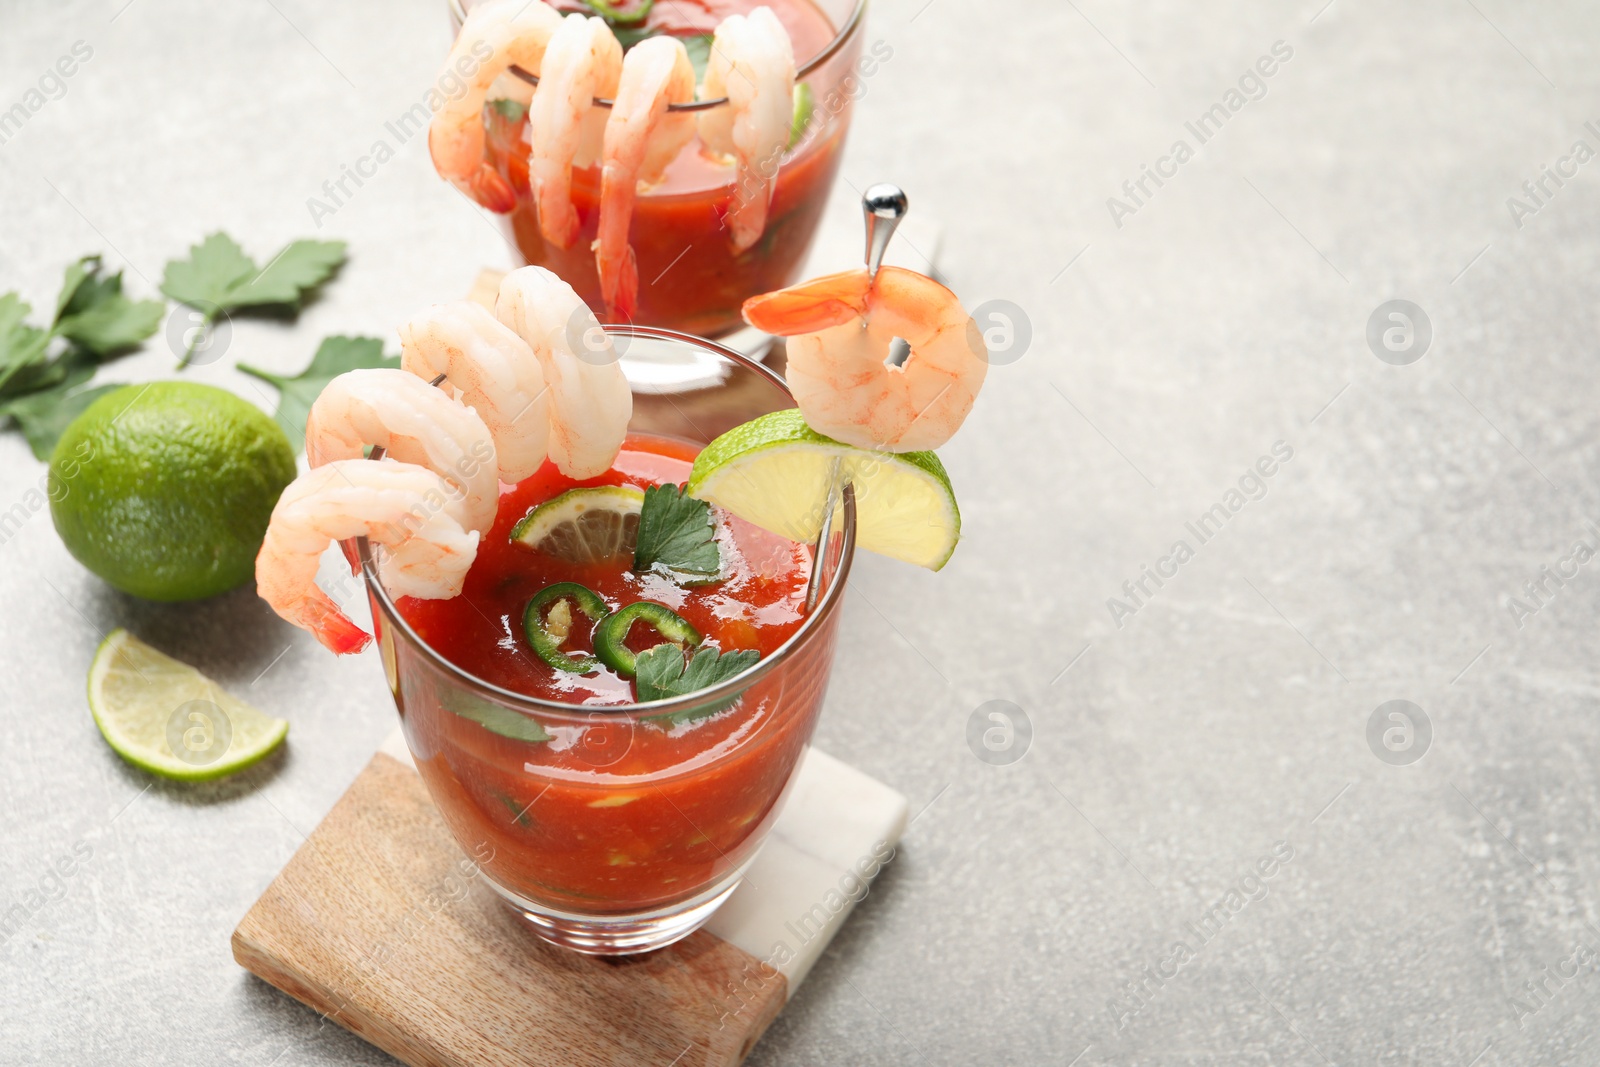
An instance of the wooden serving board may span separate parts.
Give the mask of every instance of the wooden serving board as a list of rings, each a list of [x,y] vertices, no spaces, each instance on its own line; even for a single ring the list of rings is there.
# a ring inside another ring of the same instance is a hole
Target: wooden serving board
[[[438,1065],[735,1065],[742,1061],[842,923],[854,899],[835,912],[836,884],[854,864],[842,856],[879,854],[898,839],[907,811],[901,795],[825,755],[810,750],[788,805],[747,878],[706,929],[651,955],[599,960],[547,945],[494,894],[450,836],[404,752],[390,739],[241,921],[231,940],[235,959],[258,976],[410,1065]]]

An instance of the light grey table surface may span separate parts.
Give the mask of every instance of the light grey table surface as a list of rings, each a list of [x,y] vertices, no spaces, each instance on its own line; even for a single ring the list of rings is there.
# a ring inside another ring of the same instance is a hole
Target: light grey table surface
[[[969,305],[1004,298],[1026,312],[1032,344],[992,374],[966,429],[943,451],[964,508],[964,543],[943,574],[860,558],[818,745],[904,791],[919,812],[894,862],[752,1057],[752,1063],[1595,1064],[1600,915],[1600,739],[1593,562],[1536,602],[1523,589],[1597,535],[1600,165],[1569,156],[1576,141],[1600,150],[1600,21],[1591,5],[1480,0],[1159,3],[882,0],[867,31],[894,55],[867,84],[842,172],[854,187],[892,178],[945,230],[944,272]],[[41,512],[0,545],[3,907],[51,891],[0,944],[0,1061],[273,1064],[380,1062],[386,1057],[243,973],[229,956],[229,931],[390,730],[394,717],[373,656],[338,663],[243,590],[207,603],[159,607],[114,594],[70,559]],[[168,258],[220,227],[258,254],[314,232],[349,240],[352,260],[332,290],[295,323],[237,322],[226,359],[188,372],[271,406],[231,362],[297,369],[326,333],[383,333],[419,305],[459,295],[481,265],[510,265],[501,237],[433,175],[420,141],[410,143],[318,230],[306,201],[370,147],[431,80],[447,37],[439,0],[25,3],[0,5],[0,108],[10,108],[78,40],[94,55],[0,150],[0,285],[47,304],[69,259],[99,249],[147,296]],[[101,633],[122,624],[293,722],[287,754],[228,783],[200,789],[153,783],[108,752],[85,711],[82,679]],[[1380,361],[1366,339],[1369,316],[1395,297],[1419,304],[1432,328],[1428,349],[1408,366]],[[992,699],[1024,708],[1033,736],[1020,761],[984,763],[966,741],[973,713]],[[1187,528],[1280,441],[1293,454],[1205,544]],[[1395,698],[1415,702],[1431,727],[1397,755],[1367,739],[1374,709]],[[0,511],[24,500],[43,474],[15,434],[0,435]],[[1182,539],[1194,553],[1125,615],[1107,604]],[[134,381],[171,373],[160,339],[103,376]],[[1226,94],[1278,42],[1293,55],[1232,102]],[[1226,121],[1202,147],[1187,124],[1221,102]],[[78,844],[92,856],[58,886],[46,868]],[[1549,166],[1577,173],[1533,199],[1520,188]],[[1128,196],[1145,163],[1173,175]],[[1180,165],[1161,162],[1180,138],[1199,151]]]

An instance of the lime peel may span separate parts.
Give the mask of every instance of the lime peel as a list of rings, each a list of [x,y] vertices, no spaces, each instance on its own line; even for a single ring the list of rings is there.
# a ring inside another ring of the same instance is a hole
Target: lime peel
[[[840,474],[854,486],[857,509],[857,543],[861,548],[938,571],[949,560],[960,537],[961,516],[946,470],[932,451],[898,453],[863,449],[841,443],[808,427],[798,409],[787,409],[762,416],[731,429],[705,447],[694,462],[686,492],[717,505],[763,529],[801,543],[814,541],[820,529],[834,460],[840,461]]]

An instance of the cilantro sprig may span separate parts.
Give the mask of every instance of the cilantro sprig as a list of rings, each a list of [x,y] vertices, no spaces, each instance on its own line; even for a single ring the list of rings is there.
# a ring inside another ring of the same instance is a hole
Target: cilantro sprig
[[[165,295],[202,313],[202,329],[194,331],[178,365],[187,367],[197,344],[219,315],[241,309],[277,309],[296,314],[307,296],[331,277],[346,258],[346,244],[340,241],[297,240],[285,246],[261,268],[227,234],[217,231],[192,247],[188,258],[168,262],[161,287]]]
[[[718,574],[722,562],[714,536],[715,529],[707,502],[689,496],[677,485],[663,484],[646,488],[639,520],[633,566],[635,573],[658,570],[704,578]]]
[[[132,300],[122,292],[122,272],[107,273],[100,255],[89,255],[67,266],[49,326],[36,326],[26,322],[33,308],[14,291],[0,295],[0,418],[8,416],[17,422],[37,459],[47,459],[63,428],[88,404],[117,385],[82,389],[100,364],[135,347],[157,331],[165,306],[161,300]]]
[[[275,416],[297,453],[304,447],[304,429],[311,406],[330,380],[350,370],[376,368],[395,368],[400,366],[400,357],[383,355],[383,340],[371,337],[330,336],[324,339],[307,367],[296,376],[282,376],[242,363],[236,365],[238,370],[275,386],[279,391],[279,403]]]

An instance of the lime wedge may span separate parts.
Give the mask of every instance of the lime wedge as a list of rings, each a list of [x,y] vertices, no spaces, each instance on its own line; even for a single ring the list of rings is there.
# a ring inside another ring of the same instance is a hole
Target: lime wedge
[[[857,539],[861,548],[934,570],[941,569],[953,553],[960,534],[960,515],[947,472],[932,451],[897,453],[866,450],[843,444],[810,429],[796,408],[767,414],[733,428],[706,446],[695,460],[687,486],[688,493],[724,508],[748,522],[796,542],[810,543],[818,534],[833,461],[839,460],[841,474],[854,484],[857,505]]]
[[[632,559],[644,496],[642,490],[629,486],[602,486],[569,490],[536,507],[512,529],[511,539],[560,560],[577,563],[591,563],[620,558]]]
[[[130,763],[165,778],[196,781],[219,778],[248,767],[263,758],[284,740],[289,726],[285,720],[272,718],[229,694],[198,671],[151,648],[119,628],[100,643],[88,675],[88,705],[100,731],[113,750]]]
[[[793,96],[794,100],[789,141],[786,150],[792,150],[803,140],[815,109],[814,95],[809,83],[801,82],[795,86]]]

